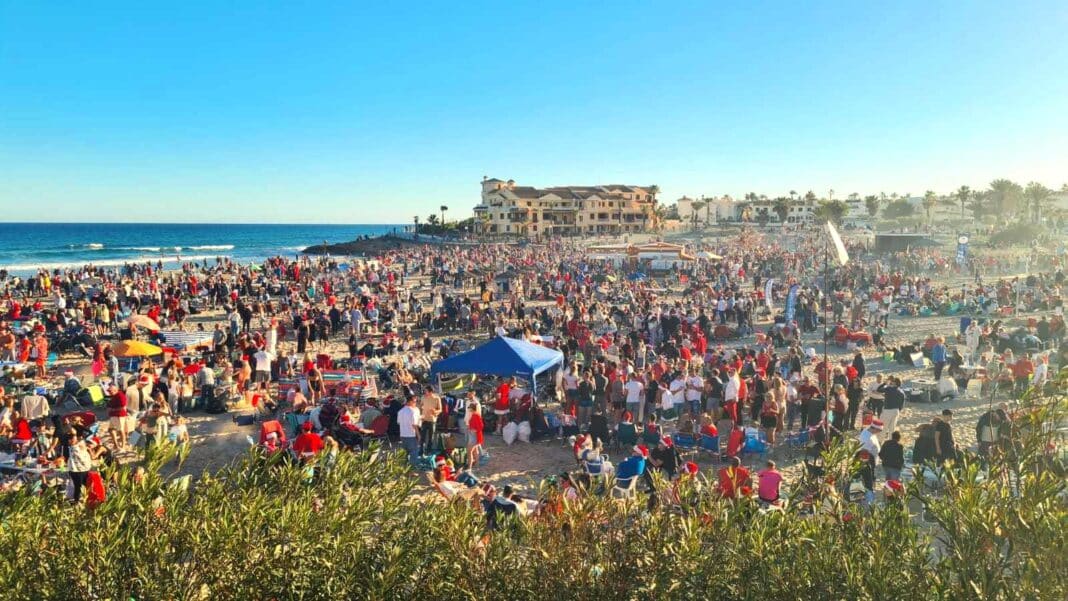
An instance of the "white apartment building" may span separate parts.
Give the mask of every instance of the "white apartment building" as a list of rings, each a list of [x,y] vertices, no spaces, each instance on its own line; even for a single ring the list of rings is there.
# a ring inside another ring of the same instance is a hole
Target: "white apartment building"
[[[556,235],[612,235],[647,231],[656,225],[657,186],[608,185],[590,186],[566,186],[543,188],[516,185],[514,180],[503,181],[495,178],[482,178],[481,203],[474,208],[475,219],[484,234],[533,238]]]
[[[698,199],[683,196],[676,201],[677,213],[682,224],[690,224],[693,220],[693,207],[695,202],[704,203],[696,215],[698,224],[713,224],[734,219],[736,214],[734,201],[730,196],[714,197],[707,197],[703,196]]]

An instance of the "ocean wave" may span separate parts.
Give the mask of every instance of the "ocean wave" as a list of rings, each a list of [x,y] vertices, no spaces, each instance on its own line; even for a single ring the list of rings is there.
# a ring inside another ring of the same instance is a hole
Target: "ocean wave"
[[[99,243],[93,242],[94,243],[80,244],[72,244],[68,245],[67,249],[80,250],[100,250],[106,247],[103,243]]]
[[[191,246],[187,248],[195,250],[232,250],[236,247],[231,244],[227,245],[207,245]]]
[[[99,267],[115,267],[127,264],[134,264],[155,263],[160,260],[165,264],[173,264],[177,262],[175,258],[162,257],[162,259],[147,257],[143,258],[129,257],[130,258],[108,259],[97,261],[70,261],[56,262],[22,263],[0,265],[0,269],[5,269],[10,272],[23,272],[36,271],[40,269],[76,269],[88,265]],[[195,255],[181,257],[181,263],[213,260],[218,255]]]

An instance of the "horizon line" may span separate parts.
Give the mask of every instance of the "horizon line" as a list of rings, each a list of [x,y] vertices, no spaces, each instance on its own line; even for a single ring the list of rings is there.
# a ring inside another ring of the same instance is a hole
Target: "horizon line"
[[[235,222],[163,221],[76,221],[12,221],[0,220],[0,225],[35,225],[39,224],[56,225],[301,225],[334,226],[368,225],[379,226],[403,226],[412,225],[409,223],[375,223],[371,222],[361,223],[324,223],[302,222]]]

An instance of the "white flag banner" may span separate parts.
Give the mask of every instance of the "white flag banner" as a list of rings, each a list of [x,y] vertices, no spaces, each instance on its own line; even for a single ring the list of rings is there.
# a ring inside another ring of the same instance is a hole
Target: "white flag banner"
[[[774,286],[774,278],[768,278],[765,284],[764,296],[766,305],[769,310],[774,310],[772,297]]]
[[[849,256],[842,240],[837,230],[829,220],[826,224],[827,226],[828,232],[834,244],[838,261],[842,265],[848,264]]]

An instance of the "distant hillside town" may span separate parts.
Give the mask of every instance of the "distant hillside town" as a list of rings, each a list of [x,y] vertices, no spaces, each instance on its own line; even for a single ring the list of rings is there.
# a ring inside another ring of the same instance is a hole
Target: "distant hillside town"
[[[536,239],[554,236],[603,236],[697,230],[724,225],[747,223],[762,226],[794,226],[831,221],[848,228],[925,227],[936,223],[969,228],[986,223],[993,227],[999,223],[1042,224],[1059,230],[1068,218],[1068,184],[1055,191],[1033,181],[1025,186],[1005,179],[993,180],[987,190],[973,190],[965,185],[945,195],[928,190],[921,195],[892,193],[836,195],[834,189],[820,195],[811,190],[803,194],[794,191],[775,197],[750,192],[737,199],[729,195],[692,197],[684,195],[669,205],[658,201],[659,187],[622,184],[574,185],[539,187],[518,185],[516,181],[485,177],[481,180],[481,202],[473,208],[474,217],[451,225],[431,214],[421,233],[446,233],[455,229],[483,236]]]

